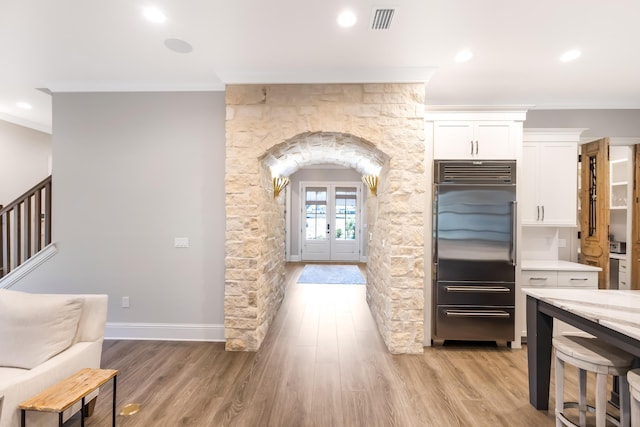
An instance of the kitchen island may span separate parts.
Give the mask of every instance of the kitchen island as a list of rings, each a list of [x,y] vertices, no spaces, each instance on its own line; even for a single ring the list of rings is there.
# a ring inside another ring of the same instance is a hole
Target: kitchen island
[[[528,361],[529,387],[530,403],[537,409],[548,409],[551,360],[553,318],[558,319],[636,356],[640,358],[640,291],[584,289],[552,289],[530,288],[524,290],[527,296]]]

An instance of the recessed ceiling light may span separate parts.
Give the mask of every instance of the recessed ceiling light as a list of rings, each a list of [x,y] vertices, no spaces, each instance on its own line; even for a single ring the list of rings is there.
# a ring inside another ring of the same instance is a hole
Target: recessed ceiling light
[[[463,50],[456,55],[455,60],[458,62],[464,62],[468,61],[473,57],[473,53],[471,51],[467,50]]]
[[[17,101],[16,106],[22,109],[28,110],[32,109],[32,105],[26,102],[18,102]]]
[[[348,10],[341,12],[338,16],[337,21],[340,26],[345,28],[350,27],[351,27],[356,23],[357,19],[354,13]]]
[[[166,15],[160,10],[154,7],[148,7],[144,9],[143,14],[145,18],[152,22],[157,23],[162,23],[166,21]]]
[[[576,59],[580,57],[582,53],[578,50],[571,50],[566,52],[561,56],[560,60],[563,62],[568,62]]]

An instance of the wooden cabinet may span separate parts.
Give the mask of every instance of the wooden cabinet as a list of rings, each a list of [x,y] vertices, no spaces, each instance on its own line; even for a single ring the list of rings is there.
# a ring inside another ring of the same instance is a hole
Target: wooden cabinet
[[[429,111],[425,112],[427,139],[427,143],[432,142],[434,159],[465,160],[473,159],[484,160],[512,160],[518,158],[522,141],[522,122],[526,116],[525,111],[480,111]]]
[[[523,136],[522,175],[519,181],[519,200],[522,225],[566,226],[577,227],[578,164],[578,143],[583,129],[526,129]]]
[[[541,268],[539,267],[535,268],[527,267],[527,262],[524,260],[521,274],[520,291],[520,306],[521,308],[519,316],[521,327],[521,333],[524,338],[527,334],[526,323],[526,296],[522,290],[526,288],[573,288],[598,289],[598,272],[596,268],[579,265],[579,267],[572,263],[560,261],[551,261],[547,262],[552,268],[557,263],[556,269]],[[564,323],[554,320],[554,335],[558,335],[568,333],[584,333]],[[539,261],[535,263],[542,265],[547,264],[543,261]],[[566,268],[579,268],[579,270],[571,270]]]

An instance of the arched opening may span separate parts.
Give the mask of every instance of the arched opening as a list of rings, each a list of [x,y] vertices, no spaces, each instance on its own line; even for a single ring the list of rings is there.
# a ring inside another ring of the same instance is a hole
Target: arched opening
[[[420,84],[356,85],[230,85],[226,89],[227,105],[226,213],[225,331],[228,350],[257,351],[284,297],[285,273],[285,191],[274,197],[274,177],[287,177],[302,167],[326,163],[341,165],[365,174],[378,176],[377,197],[369,197],[366,205],[368,230],[372,237],[367,243],[367,301],[382,337],[392,353],[422,353],[424,333],[424,262],[425,156],[423,111],[424,85]]]

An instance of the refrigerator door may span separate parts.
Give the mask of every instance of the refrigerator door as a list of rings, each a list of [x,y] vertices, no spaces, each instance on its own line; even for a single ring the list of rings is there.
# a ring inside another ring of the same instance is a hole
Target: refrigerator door
[[[436,185],[435,226],[435,261],[437,265],[437,281],[476,281],[511,282],[515,281],[515,255],[514,246],[515,230],[515,185],[447,185]]]

